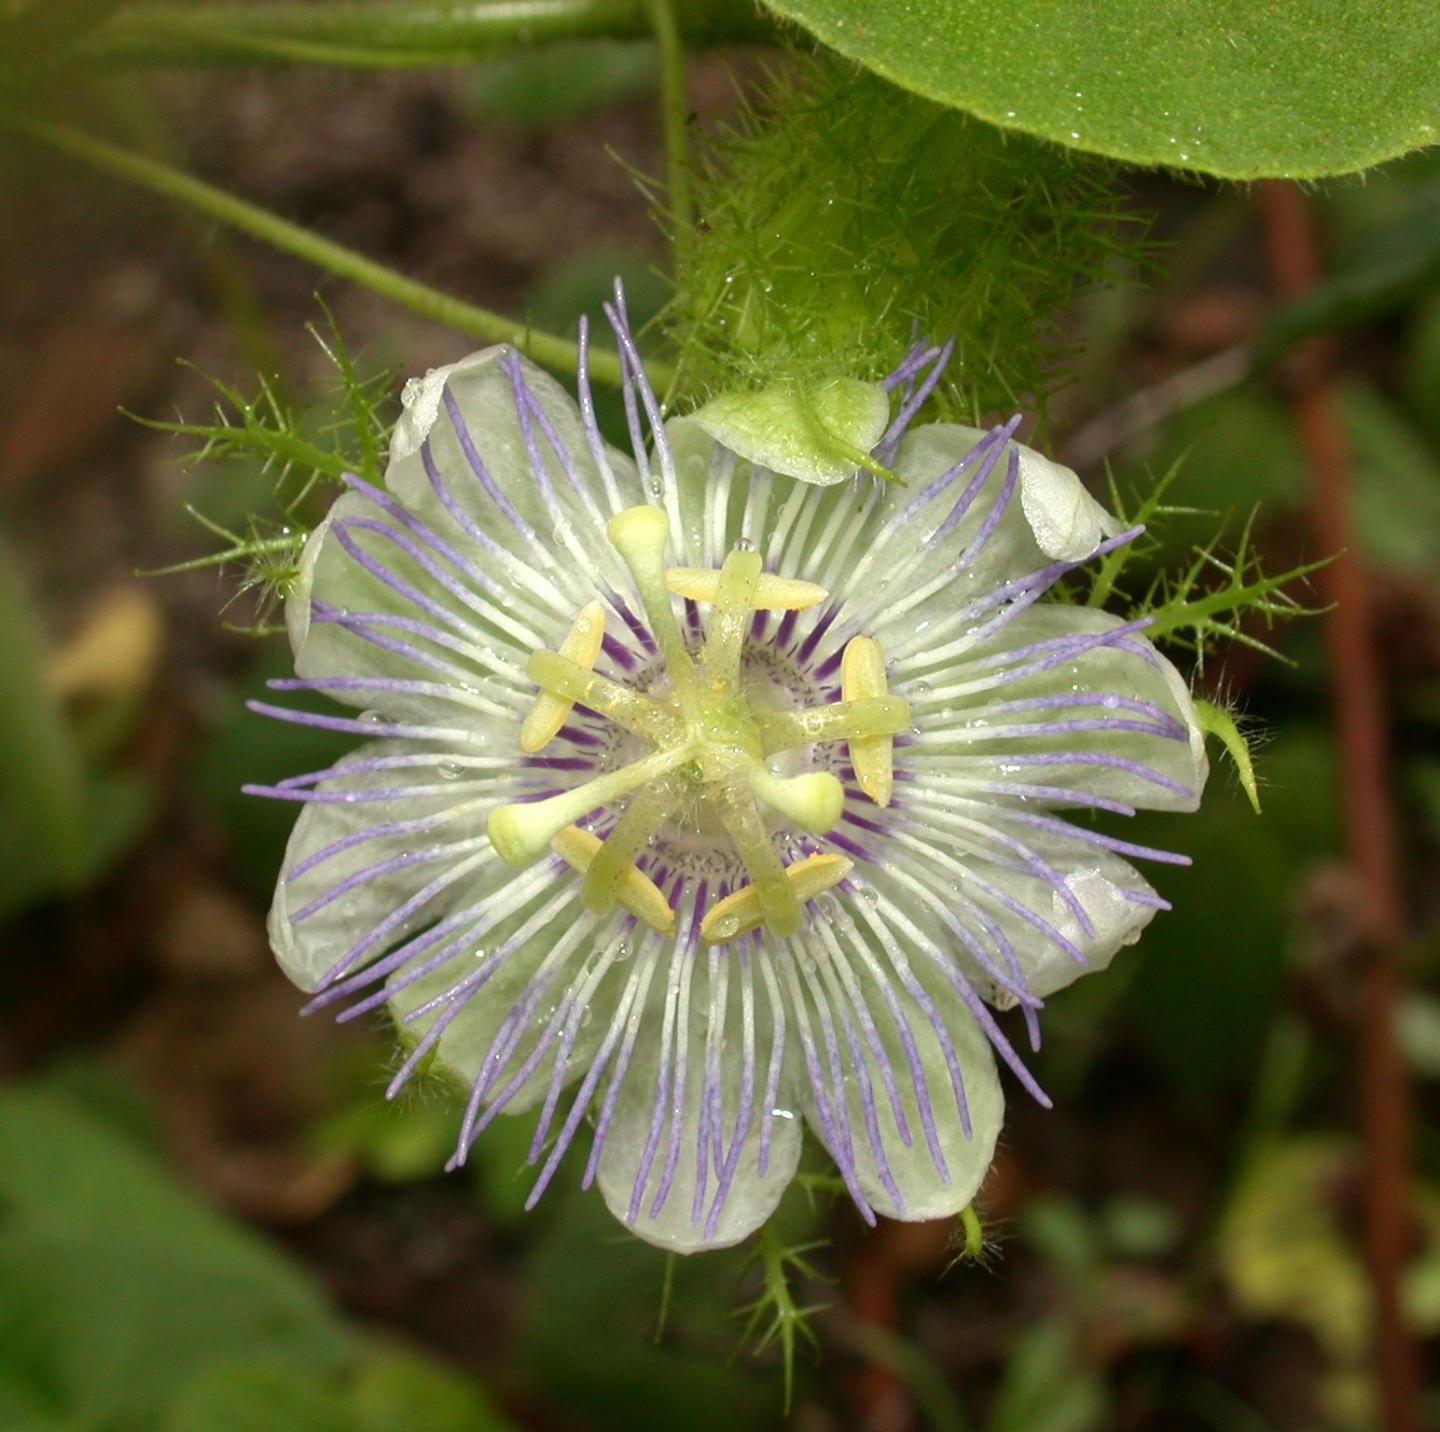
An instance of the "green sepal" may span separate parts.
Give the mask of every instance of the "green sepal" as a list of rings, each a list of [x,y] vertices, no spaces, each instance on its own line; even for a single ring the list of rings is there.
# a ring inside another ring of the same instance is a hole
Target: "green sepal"
[[[1207,700],[1194,698],[1194,707],[1201,730],[1208,737],[1212,735],[1219,739],[1234,762],[1241,786],[1256,814],[1261,813],[1257,781],[1248,742],[1230,713]]]
[[[815,485],[832,486],[853,476],[858,467],[890,480],[899,480],[869,454],[885,432],[890,417],[888,396],[882,384],[839,376],[804,385],[783,382],[752,391],[727,393],[711,400],[690,416],[713,439],[752,463]]]

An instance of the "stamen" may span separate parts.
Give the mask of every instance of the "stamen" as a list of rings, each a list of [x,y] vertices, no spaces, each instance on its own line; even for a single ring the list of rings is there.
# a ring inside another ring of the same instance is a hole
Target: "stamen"
[[[571,712],[575,700],[543,689],[523,722],[520,735],[520,749],[531,754],[541,751],[559,732]],[[560,656],[587,670],[593,667],[602,645],[605,627],[604,609],[598,601],[592,601],[581,609],[559,649]]]
[[[552,699],[564,708],[564,714],[554,727],[557,733],[573,705],[577,702],[602,714],[626,730],[657,741],[678,737],[678,725],[669,711],[659,703],[630,688],[602,677],[565,656],[542,648],[532,653],[527,663],[527,677],[542,688],[541,700]]]
[[[843,654],[841,666],[842,697],[847,701],[880,698],[889,694],[883,654],[878,642],[869,637],[857,636],[848,643]],[[851,759],[861,790],[881,807],[889,806],[893,792],[893,737],[886,735],[853,735],[848,743]]]
[[[798,933],[802,923],[800,905],[794,890],[785,877],[785,869],[774,847],[749,784],[736,781],[722,788],[720,799],[720,816],[738,851],[749,875],[759,903],[761,921],[778,937]]]
[[[846,700],[807,710],[788,712],[756,710],[755,717],[767,756],[804,744],[869,737],[890,737],[906,729],[910,723],[909,702],[899,695]]]
[[[695,752],[693,744],[689,742],[661,751],[541,801],[500,805],[490,812],[486,830],[496,851],[510,864],[522,865],[530,863],[546,851],[557,833],[595,808],[610,803],[693,758]]]
[[[830,594],[825,588],[815,583],[762,571],[759,575],[751,600],[753,610],[805,610],[818,604]],[[665,573],[667,587],[671,593],[697,602],[712,603],[717,600],[721,573],[715,569],[687,567],[671,567]]]
[[[659,888],[632,863],[621,870],[615,884],[615,894],[619,903],[648,927],[662,934],[673,933],[675,918],[674,913]],[[582,874],[588,873],[606,842],[575,824],[562,829],[552,840],[551,846],[571,867]]]
[[[720,571],[715,601],[716,609],[702,657],[706,678],[713,692],[720,693],[734,686],[738,678],[742,643],[754,606],[753,598],[761,571],[761,557],[756,551],[736,548],[727,555]]]
[[[623,510],[610,519],[606,528],[609,539],[616,546],[631,573],[655,637],[664,657],[680,707],[687,720],[693,721],[699,718],[699,690],[695,669],[674,614],[665,580],[664,552],[670,535],[670,522],[663,510],[647,504]]]
[[[813,834],[824,835],[840,820],[845,798],[844,787],[835,776],[827,772],[811,772],[787,778],[778,777],[762,766],[757,766],[751,776],[751,786],[757,797],[801,828]]]
[[[746,886],[713,905],[701,923],[701,938],[707,944],[722,943],[769,922],[763,910],[760,893],[755,886]],[[797,905],[813,899],[845,878],[854,866],[848,857],[830,853],[814,853],[784,868],[784,879]]]
[[[603,914],[612,909],[618,897],[619,882],[624,871],[631,867],[635,858],[660,828],[664,821],[680,802],[683,792],[678,781],[662,781],[637,793],[607,838],[586,873],[582,886],[582,898],[588,909]]]

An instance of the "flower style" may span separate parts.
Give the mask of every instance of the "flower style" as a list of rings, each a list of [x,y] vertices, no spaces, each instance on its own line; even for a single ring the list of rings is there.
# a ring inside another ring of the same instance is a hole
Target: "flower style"
[[[1044,997],[1111,960],[1165,905],[1128,860],[1183,860],[1060,818],[1064,810],[1194,809],[1207,772],[1203,744],[1184,681],[1130,621],[1041,598],[1065,573],[1129,540],[1069,472],[1013,440],[1017,419],[987,432],[941,423],[910,427],[950,353],[918,343],[884,385],[897,407],[872,456],[899,477],[812,487],[736,456],[692,418],[664,419],[639,361],[619,289],[606,311],[622,353],[632,454],[607,446],[596,425],[580,334],[579,404],[508,346],[489,349],[407,384],[382,489],[355,476],[308,543],[286,613],[298,676],[273,686],[323,692],[362,711],[347,717],[255,704],[267,714],[368,738],[340,764],[250,791],[302,803],[269,923],[277,958],[316,1008],[354,997],[341,1019],[387,1005],[410,1047],[391,1093],[427,1058],[458,1075],[470,1092],[452,1167],[497,1114],[539,1109],[531,1154],[537,1199],[587,1116],[594,1128],[583,1178],[639,1236],[679,1252],[732,1244],[764,1223],[797,1167],[804,1122],[827,1148],[861,1214],[925,1220],[963,1209],[988,1170],[1003,1112],[996,1054],[1035,1099],[1048,1102],[991,1012],[1019,1006],[1033,1049]]]

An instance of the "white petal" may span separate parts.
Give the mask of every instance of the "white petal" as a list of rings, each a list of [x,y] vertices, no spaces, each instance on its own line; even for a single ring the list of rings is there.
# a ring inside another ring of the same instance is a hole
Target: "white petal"
[[[579,907],[578,888],[566,872],[526,882],[507,866],[505,883],[491,891],[496,907],[509,913],[493,924],[493,907],[469,943],[446,965],[399,989],[393,977],[390,1010],[413,1043],[442,1018],[447,1022],[435,1046],[436,1062],[461,1088],[469,1090],[482,1075],[486,1078],[486,1102],[504,1093],[506,1114],[520,1114],[542,1101],[551,1085],[557,1048],[570,1022],[570,1040],[558,1087],[569,1086],[584,1070],[603,1036],[624,985],[619,966],[608,965],[593,985],[586,978],[596,959],[618,942],[616,917],[597,924]],[[487,970],[483,983],[459,996],[458,1012],[444,1003],[407,1023],[406,1015]],[[524,1069],[539,1040],[548,1036],[546,1047],[527,1075]]]
[[[413,793],[390,800],[306,803],[291,834],[267,925],[273,949],[287,976],[302,989],[315,991],[322,977],[351,949],[420,892],[484,848],[484,811],[491,802],[467,806],[474,793],[461,781],[447,781],[439,774],[440,756],[432,764],[380,770],[356,769],[316,785],[318,793],[357,792],[382,788]],[[489,855],[461,881],[442,890],[396,924],[353,966],[356,970],[503,876],[501,862]],[[306,916],[302,912],[340,885],[385,862],[404,859],[440,846],[474,842],[473,848],[446,854],[438,860],[404,864],[372,879],[361,881]],[[341,763],[341,769],[362,767],[366,762],[417,755],[429,761],[422,748],[398,740],[367,743]],[[389,826],[447,815],[448,819],[422,832],[389,830]],[[346,842],[343,848],[297,875],[291,873],[331,846]]]
[[[1100,849],[1051,850],[1045,852],[1049,864],[1061,875],[1071,897],[1082,907],[1091,926],[1087,933],[1071,905],[1050,883],[1008,867],[991,866],[982,872],[989,882],[1018,905],[1039,915],[1083,956],[1083,964],[1010,910],[992,903],[990,914],[1009,937],[1024,969],[1026,989],[1042,999],[1080,978],[1106,969],[1120,950],[1135,943],[1156,913],[1156,908],[1133,897],[1152,895],[1150,884],[1126,861]],[[981,990],[998,1009],[1015,1007],[1016,998],[989,981]],[[1026,834],[1033,849],[1033,831]]]
[[[470,523],[499,549],[488,553],[486,569],[512,586],[517,598],[543,589],[563,595],[559,617],[568,622],[577,606],[595,595],[597,575],[624,590],[624,570],[603,529],[613,510],[586,441],[578,407],[562,385],[506,345],[484,349],[407,387],[405,408],[393,438],[385,484],[415,514],[458,543]],[[537,401],[568,459],[569,472],[554,450],[538,417],[526,415],[539,460],[539,471],[526,442],[510,366],[517,363],[523,385]],[[606,448],[624,501],[647,501],[628,455]],[[447,510],[425,465],[426,449],[445,490],[464,515],[458,519]],[[448,394],[459,416],[459,426],[445,400]]]
[[[534,695],[523,669],[530,650],[543,643],[550,629],[506,611],[466,574],[461,548],[452,549],[459,566],[425,545],[419,535],[358,491],[340,496],[303,551],[299,582],[287,601],[287,621],[298,677],[320,682],[331,700],[382,712],[388,719],[470,729],[473,744],[499,742],[513,751],[515,724]]]
[[[946,778],[1009,782],[1074,790],[1141,808],[1195,810],[1208,774],[1208,760],[1189,690],[1179,672],[1140,632],[1119,633],[1122,621],[1106,612],[1048,603],[1019,613],[986,643],[969,648],[960,659],[926,671],[925,692],[909,691],[919,740],[904,749],[918,781],[944,785]],[[1033,673],[1001,682],[1005,674],[1029,670]],[[1070,728],[1062,731],[1040,729],[1057,722]],[[1078,644],[1077,654],[1066,657],[1066,644]]]
[[[718,1139],[708,1135],[702,1156],[700,1138],[708,1026],[698,1009],[682,1023],[685,1075],[683,1101],[675,1095],[675,1057],[666,1058],[661,1039],[665,982],[663,975],[652,988],[637,1047],[618,1099],[599,1162],[598,1181],[606,1203],[618,1219],[643,1239],[670,1251],[686,1253],[735,1244],[754,1232],[773,1213],[798,1164],[802,1134],[794,1096],[793,1047],[787,1042],[777,1105],[769,1108],[764,1098],[772,1030],[763,998],[757,1001],[755,1060],[749,1079],[748,1111],[736,1147],[736,1119],[744,1107],[745,1047],[739,998],[728,1000],[720,1057],[721,1122]],[[735,1160],[730,1186],[717,1216],[713,1212],[717,1180],[717,1152]],[[672,1139],[678,1152],[666,1196],[657,1211],[653,1204],[663,1185]],[[668,1074],[667,1095],[656,1121],[656,1099],[664,1068]],[[697,1214],[697,1176],[703,1156],[706,1174]],[[758,1166],[762,1135],[769,1146],[764,1171]],[[637,1201],[636,1186],[643,1165],[645,1172]]]
[[[974,1198],[990,1166],[1003,1117],[1004,1100],[988,1039],[953,990],[918,962],[904,937],[891,937],[880,917],[862,910],[854,920],[840,918],[831,930],[857,975],[904,1114],[908,1143],[902,1134],[879,1064],[853,1013],[831,995],[828,1009],[841,1062],[844,1116],[842,1129],[821,1010],[811,1012],[811,1033],[822,1074],[819,1090],[806,1079],[806,1120],[842,1167],[853,1158],[854,1178],[870,1207],[888,1217],[921,1221],[955,1215]],[[951,1049],[968,1116],[968,1132],[937,1021]],[[848,1015],[861,1051],[866,1076],[862,1078],[843,1024]],[[882,978],[893,989],[899,1021],[876,994]],[[901,1020],[909,1032],[920,1073],[917,1078],[898,1030]],[[867,981],[859,958],[863,943],[880,963]],[[919,994],[899,986],[896,967],[907,969]],[[806,982],[809,1002],[824,982],[817,969]],[[872,1116],[881,1154],[877,1157],[870,1122]]]

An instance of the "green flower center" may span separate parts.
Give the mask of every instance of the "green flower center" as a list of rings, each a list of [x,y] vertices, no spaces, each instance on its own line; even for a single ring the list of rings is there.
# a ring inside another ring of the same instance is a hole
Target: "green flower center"
[[[536,751],[555,735],[577,701],[654,747],[647,755],[546,800],[499,806],[489,816],[489,836],[503,859],[525,865],[552,849],[583,874],[583,901],[600,914],[621,903],[656,930],[673,928],[673,912],[634,861],[668,818],[698,802],[729,835],[752,883],[710,907],[700,927],[706,942],[716,943],[762,925],[782,937],[800,930],[802,904],[845,877],[851,863],[839,855],[815,855],[786,866],[775,849],[762,807],[811,834],[823,835],[839,821],[846,796],[839,779],[824,770],[786,776],[771,770],[770,760],[789,750],[819,742],[847,741],[862,791],[879,804],[889,804],[892,738],[909,724],[909,703],[886,690],[883,659],[875,642],[860,636],[847,647],[842,665],[842,701],[800,710],[775,710],[747,696],[741,681],[743,642],[757,608],[812,605],[826,596],[822,588],[764,574],[760,555],[742,544],[731,551],[718,572],[665,568],[669,523],[660,507],[630,507],[610,520],[606,531],[628,566],[670,679],[668,691],[652,696],[593,672],[603,637],[604,615],[598,602],[583,608],[559,652],[533,652],[526,670],[541,692],[521,731],[522,749]],[[675,592],[713,602],[713,616],[703,649],[691,654],[670,605]],[[575,826],[588,812],[624,800],[628,802],[604,841]]]

